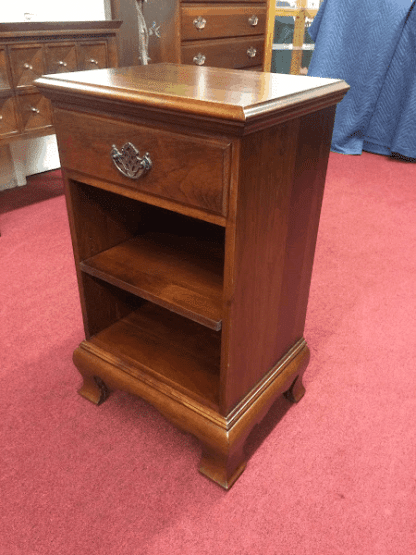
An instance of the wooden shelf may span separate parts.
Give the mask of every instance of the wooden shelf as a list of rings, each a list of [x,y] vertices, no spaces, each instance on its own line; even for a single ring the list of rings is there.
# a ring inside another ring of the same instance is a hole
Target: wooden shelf
[[[190,237],[176,236],[172,234],[150,232],[131,239],[81,262],[80,266],[82,271],[188,318],[216,331],[221,330],[223,281],[223,247],[214,242]]]
[[[89,342],[117,359],[116,364],[135,377],[146,379],[146,376],[152,376],[157,380],[165,383],[208,406],[218,409],[219,401],[219,387],[221,334],[148,302],[145,303],[137,310],[91,338]]]

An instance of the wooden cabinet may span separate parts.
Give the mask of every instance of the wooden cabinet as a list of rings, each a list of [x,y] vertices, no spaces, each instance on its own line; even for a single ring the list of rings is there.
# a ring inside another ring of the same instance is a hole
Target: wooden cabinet
[[[170,0],[152,0],[143,4],[143,13],[149,33],[148,43],[150,63],[168,62],[230,68],[264,70],[265,64],[268,18],[274,19],[274,0],[218,0],[208,1]],[[137,40],[139,33],[137,25],[137,16],[134,6],[127,7],[121,0],[112,0],[113,17],[136,20],[136,25],[129,24],[123,28],[120,38],[121,57],[125,66],[124,57],[130,66],[134,63],[140,64],[139,53],[135,52],[135,59],[131,59],[131,47]],[[271,57],[271,46],[269,56]]]
[[[33,137],[53,133],[49,101],[41,97],[33,84],[34,80],[44,74],[68,72],[86,69],[113,67],[118,66],[115,35],[122,22],[116,21],[100,21],[100,22],[28,23],[0,23],[0,138],[2,142],[16,138]]]
[[[312,265],[336,104],[349,88],[343,81],[173,64],[153,64],[93,73],[46,76],[35,82],[43,94],[51,99],[63,171],[86,338],[74,352],[74,362],[84,379],[80,394],[99,405],[113,389],[122,389],[144,398],[180,428],[194,434],[204,445],[200,471],[222,486],[229,489],[246,465],[245,439],[282,393],[295,402],[303,396],[302,376],[310,354],[303,335]]]

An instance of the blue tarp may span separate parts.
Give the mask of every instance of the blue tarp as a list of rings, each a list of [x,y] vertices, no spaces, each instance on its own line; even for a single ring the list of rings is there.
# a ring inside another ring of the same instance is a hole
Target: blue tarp
[[[397,153],[410,158],[416,158],[416,0],[325,0],[309,30],[310,35],[315,42],[315,49],[307,74],[318,77],[343,79],[352,87],[337,108],[331,149],[346,154],[359,154],[364,150],[381,154]]]

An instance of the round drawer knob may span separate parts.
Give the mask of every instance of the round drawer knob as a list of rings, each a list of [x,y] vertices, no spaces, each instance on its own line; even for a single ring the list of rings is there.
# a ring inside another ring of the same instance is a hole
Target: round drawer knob
[[[193,22],[194,26],[199,30],[201,30],[205,28],[206,24],[206,19],[201,16],[198,16]]]
[[[197,65],[200,66],[204,65],[206,60],[206,56],[200,53],[199,53],[193,58],[193,62]]]
[[[254,27],[258,25],[259,20],[257,16],[256,15],[252,15],[248,20],[249,24]]]
[[[67,63],[63,61],[59,61],[58,64],[59,66],[67,68],[65,67],[67,67]]]
[[[28,63],[24,63],[23,67],[26,69],[31,70],[33,70],[33,66],[32,65]]]
[[[38,108],[34,107],[29,107],[29,111],[30,111],[35,114],[39,114],[40,112],[40,110]]]
[[[94,59],[89,59],[88,62],[95,65],[98,65],[98,61]]]
[[[247,51],[247,55],[251,58],[254,58],[256,56],[257,52],[257,50],[253,47],[249,47]]]

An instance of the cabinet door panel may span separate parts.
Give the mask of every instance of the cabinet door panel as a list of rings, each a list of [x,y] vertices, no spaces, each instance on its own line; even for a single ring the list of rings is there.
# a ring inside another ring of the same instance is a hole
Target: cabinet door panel
[[[17,96],[24,131],[43,129],[52,125],[51,110],[49,101],[39,93],[30,93]]]
[[[254,37],[252,38],[224,39],[191,42],[182,46],[182,64],[188,64],[237,69],[248,68],[253,66],[257,66],[263,62],[264,48],[264,37]]]
[[[16,46],[11,48],[10,52],[11,60],[11,64],[14,86],[18,88],[32,85],[33,81],[45,73],[45,68],[43,56],[43,50],[41,45],[34,45],[32,46]]]
[[[108,67],[107,45],[106,42],[96,42],[92,43],[84,43],[79,45],[78,49],[79,59],[78,66],[79,70],[87,70],[104,68]]]
[[[76,51],[75,44],[69,44],[65,45],[59,44],[46,46],[46,64],[48,73],[56,73],[76,71],[77,67]]]
[[[143,13],[149,32],[148,52],[151,63],[169,62],[172,63],[180,63],[180,43],[181,39],[180,10],[180,0],[152,0],[143,4]],[[137,56],[140,54],[137,50]]]
[[[251,7],[237,7],[228,6],[208,7],[200,6],[196,7],[192,6],[184,6],[182,10],[182,40],[193,40],[237,36],[247,36],[264,34],[266,26],[266,8],[261,6]]]
[[[12,97],[0,97],[0,136],[6,136],[16,134],[18,133],[18,122],[16,112],[15,99]]]

